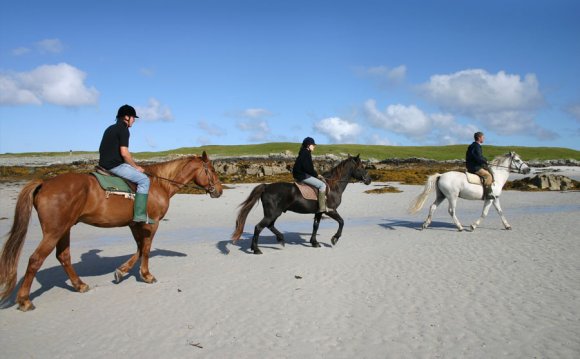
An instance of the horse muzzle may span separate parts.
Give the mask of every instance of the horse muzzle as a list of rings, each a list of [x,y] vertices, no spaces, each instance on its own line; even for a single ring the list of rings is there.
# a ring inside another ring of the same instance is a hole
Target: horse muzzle
[[[220,198],[223,192],[221,185],[219,189],[215,187],[212,186],[206,190],[208,194],[209,194],[211,198]]]

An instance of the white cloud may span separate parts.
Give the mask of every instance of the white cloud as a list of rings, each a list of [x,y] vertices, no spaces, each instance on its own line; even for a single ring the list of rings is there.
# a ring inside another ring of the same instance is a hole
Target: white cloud
[[[245,120],[241,120],[237,122],[237,127],[241,130],[245,132],[250,132],[249,140],[254,142],[265,141],[269,141],[271,136],[271,131],[268,122],[265,120],[257,118],[252,118]]]
[[[538,138],[545,139],[558,137],[555,133],[549,130],[541,128],[534,120],[537,110],[545,104],[543,96],[539,88],[539,82],[534,74],[528,74],[522,78],[518,75],[506,74],[503,70],[494,75],[480,69],[470,69],[461,71],[448,75],[433,75],[428,82],[419,86],[420,92],[429,100],[440,107],[444,111],[457,115],[466,116],[480,121],[490,129],[499,134],[511,135],[521,133],[530,134]]]
[[[578,103],[572,103],[568,105],[565,109],[565,111],[569,114],[579,122],[580,122],[580,102]]]
[[[214,136],[223,136],[227,133],[226,132],[223,128],[219,127],[220,126],[213,125],[204,120],[200,120],[197,124],[197,127],[209,135]]]
[[[29,53],[32,51],[28,48],[24,47],[21,47],[14,49],[11,51],[12,55],[17,56],[21,56]]]
[[[33,70],[28,72],[12,73],[0,73],[0,104],[9,105],[27,105],[31,104],[38,105],[47,103],[64,106],[75,106],[94,105],[98,102],[99,92],[93,87],[87,87],[84,83],[86,77],[86,73],[72,66],[65,63],[61,63],[57,65],[42,65]]]
[[[62,43],[59,39],[45,39],[36,43],[36,45],[40,52],[45,53],[61,53],[64,47]]]
[[[369,122],[376,128],[384,129],[403,136],[415,141],[427,142],[438,145],[443,144],[449,144],[464,143],[471,140],[475,132],[479,130],[476,126],[469,124],[466,125],[458,123],[453,115],[449,114],[435,113],[429,114],[414,106],[405,106],[400,104],[390,105],[383,111],[377,109],[375,100],[369,98],[364,105],[364,113]],[[372,142],[378,144],[389,144],[390,140],[382,141],[376,134],[371,137]]]
[[[355,70],[360,76],[370,77],[376,80],[381,84],[385,84],[389,85],[397,84],[405,80],[407,70],[405,65],[401,65],[394,68],[390,68],[386,66],[366,67],[359,67]]]
[[[226,115],[230,117],[250,119],[258,119],[267,117],[272,116],[272,114],[269,110],[261,108],[249,108],[244,110],[238,111],[234,111],[226,113]]]
[[[361,126],[356,123],[352,123],[337,117],[330,117],[332,118],[327,118],[320,121],[314,125],[315,130],[327,136],[331,142],[342,143],[357,142],[358,136],[362,130]]]
[[[166,106],[161,104],[160,101],[154,98],[150,98],[146,107],[136,106],[136,110],[140,120],[151,121],[171,121],[174,119],[170,108]]]
[[[429,133],[432,127],[433,123],[432,119],[421,110],[415,106],[393,105],[389,105],[383,113],[377,109],[375,100],[370,99],[365,102],[364,111],[369,121],[376,127],[383,128],[413,138],[419,138],[423,137]]]

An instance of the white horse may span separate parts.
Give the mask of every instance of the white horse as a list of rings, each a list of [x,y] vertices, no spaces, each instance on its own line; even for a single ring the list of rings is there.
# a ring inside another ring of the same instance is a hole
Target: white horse
[[[438,206],[443,200],[448,199],[449,203],[448,211],[459,231],[464,230],[456,215],[456,209],[457,199],[460,198],[471,200],[481,200],[483,197],[483,186],[480,184],[474,184],[469,182],[465,173],[453,171],[442,174],[437,173],[429,177],[423,191],[411,204],[409,208],[409,213],[416,213],[422,208],[427,198],[434,188],[436,189],[436,198],[430,208],[428,216],[422,226],[422,229],[428,228],[432,220],[432,216]],[[501,218],[503,224],[508,231],[511,227],[505,218],[502,211],[499,200],[504,184],[507,182],[510,172],[516,172],[526,174],[530,172],[529,166],[514,152],[511,152],[497,157],[490,163],[489,168],[494,178],[492,186],[492,193],[495,198],[491,199],[485,199],[483,210],[480,218],[471,225],[471,230],[474,230],[488,214],[492,202]]]

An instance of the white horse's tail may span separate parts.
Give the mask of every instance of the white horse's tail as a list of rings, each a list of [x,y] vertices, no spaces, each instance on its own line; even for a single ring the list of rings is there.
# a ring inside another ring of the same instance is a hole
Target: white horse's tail
[[[436,172],[436,174],[429,176],[426,183],[422,193],[418,195],[410,205],[407,211],[411,214],[416,214],[423,206],[426,200],[435,187],[438,179],[442,175]]]

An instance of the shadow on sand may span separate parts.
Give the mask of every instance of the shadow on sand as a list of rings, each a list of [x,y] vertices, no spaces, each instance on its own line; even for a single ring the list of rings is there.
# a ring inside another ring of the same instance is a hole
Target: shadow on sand
[[[79,262],[72,265],[80,278],[110,274],[112,279],[115,269],[127,261],[133,254],[113,257],[102,257],[98,254],[103,251],[100,249],[92,249],[87,252],[82,254]],[[69,279],[60,264],[49,268],[39,270],[35,278],[40,284],[40,288],[30,294],[30,299],[33,300],[54,287],[58,287],[75,291],[75,289],[67,282]],[[155,249],[150,251],[150,258],[158,256],[167,257],[186,257],[184,253],[161,249]],[[0,304],[0,309],[7,308],[15,304],[16,293],[24,278],[21,278],[12,294]],[[127,275],[134,276],[141,281],[139,274],[139,259]]]
[[[221,253],[225,255],[230,253],[229,245],[236,247],[240,251],[249,254],[253,254],[251,248],[252,238],[253,234],[244,232],[239,240],[234,244],[231,240],[221,241],[216,244],[216,246]],[[284,235],[286,245],[300,245],[306,247],[313,247],[310,243],[310,237],[311,233],[283,233]],[[260,235],[259,244],[260,249],[267,249],[280,250],[284,248],[277,240],[275,235],[268,236]],[[330,248],[332,245],[322,242],[317,238],[321,246]],[[305,241],[302,236],[309,238]]]

